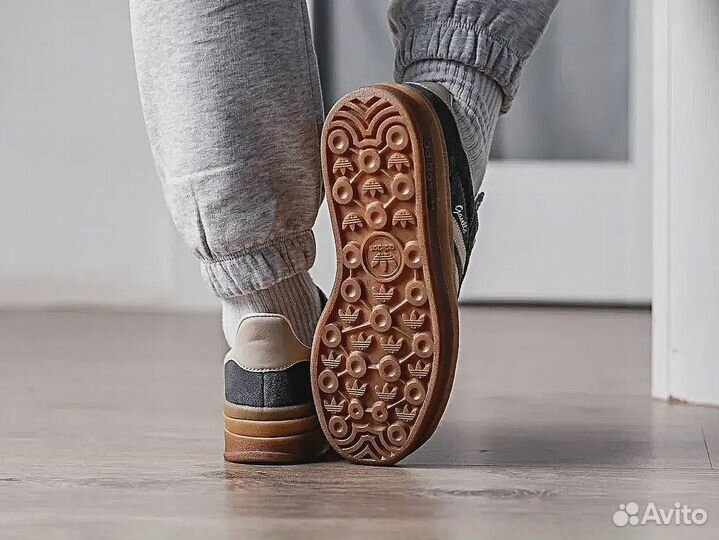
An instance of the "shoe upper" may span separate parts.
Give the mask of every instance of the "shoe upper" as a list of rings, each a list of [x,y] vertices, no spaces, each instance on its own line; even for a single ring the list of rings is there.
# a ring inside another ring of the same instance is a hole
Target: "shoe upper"
[[[466,274],[471,253],[475,243],[479,226],[478,209],[484,198],[485,193],[481,192],[475,197],[469,164],[454,117],[450,108],[451,96],[441,85],[429,83],[417,84],[410,83],[413,89],[417,90],[429,101],[438,117],[442,128],[447,152],[451,195],[451,212],[453,219],[454,252],[457,271],[458,290]]]
[[[237,330],[234,345],[225,358],[224,370],[225,380],[225,400],[231,404],[253,407],[283,407],[304,404],[312,402],[309,368],[310,349],[297,338],[287,318],[278,314],[255,314],[242,319]]]

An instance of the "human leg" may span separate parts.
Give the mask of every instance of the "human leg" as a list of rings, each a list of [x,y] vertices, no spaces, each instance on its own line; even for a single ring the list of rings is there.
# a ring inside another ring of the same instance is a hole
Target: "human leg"
[[[320,295],[307,272],[315,258],[315,245],[311,230],[320,202],[320,169],[317,151],[323,110],[305,0],[278,2],[267,0],[130,0],[133,37],[139,86],[150,142],[168,206],[178,231],[200,261],[203,276],[215,294],[222,299],[225,336],[231,349],[225,360],[226,402],[226,458],[241,461],[288,461],[309,458],[325,449],[309,401],[308,355],[311,339],[321,307]]]

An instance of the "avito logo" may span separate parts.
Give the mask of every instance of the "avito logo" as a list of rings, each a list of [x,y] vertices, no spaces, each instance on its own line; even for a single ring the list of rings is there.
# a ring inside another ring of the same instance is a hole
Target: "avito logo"
[[[671,507],[667,509],[658,507],[653,502],[649,502],[643,512],[640,512],[640,506],[635,502],[628,503],[619,505],[619,509],[613,514],[612,518],[613,522],[616,526],[621,527],[628,525],[632,526],[645,525],[649,523],[653,523],[657,525],[702,525],[707,522],[708,517],[707,512],[701,508],[692,509],[688,505],[677,502]]]

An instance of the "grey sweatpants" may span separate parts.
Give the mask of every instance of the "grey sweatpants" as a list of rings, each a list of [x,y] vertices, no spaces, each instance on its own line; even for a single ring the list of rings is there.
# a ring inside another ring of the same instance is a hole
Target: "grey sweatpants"
[[[266,287],[312,267],[316,251],[311,230],[319,207],[321,194],[319,139],[323,114],[322,99],[305,0],[130,0],[133,38],[139,86],[150,142],[169,208],[179,232],[201,262],[203,275],[218,296],[228,298]],[[496,81],[504,92],[503,111],[508,109],[518,86],[522,67],[542,34],[557,0],[392,0],[389,13],[390,27],[396,45],[395,74],[397,81],[447,81],[466,90],[463,94],[471,100],[474,82],[480,72]]]

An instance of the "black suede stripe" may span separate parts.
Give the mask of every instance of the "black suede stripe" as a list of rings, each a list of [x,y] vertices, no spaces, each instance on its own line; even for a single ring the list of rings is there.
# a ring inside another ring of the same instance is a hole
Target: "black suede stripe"
[[[452,112],[441,98],[426,88],[418,84],[411,84],[412,88],[420,92],[432,105],[440,121],[442,128],[447,151],[451,195],[452,215],[462,233],[466,255],[465,259],[468,263],[478,228],[478,219],[468,159],[462,146],[460,136]],[[460,268],[460,283],[464,279],[466,268]]]
[[[256,372],[248,371],[242,368],[233,361],[228,361],[225,365],[225,397],[228,402],[235,404],[256,407],[281,407],[308,403],[312,401],[309,368],[309,361],[300,362],[283,371]]]
[[[317,287],[317,291],[319,296],[321,309],[323,310],[326,305],[328,300],[321,288]]]
[[[455,259],[455,264],[458,270],[458,273],[460,277],[460,281],[462,279],[465,273],[465,268],[463,267],[462,260],[457,247],[455,243],[453,250]]]

